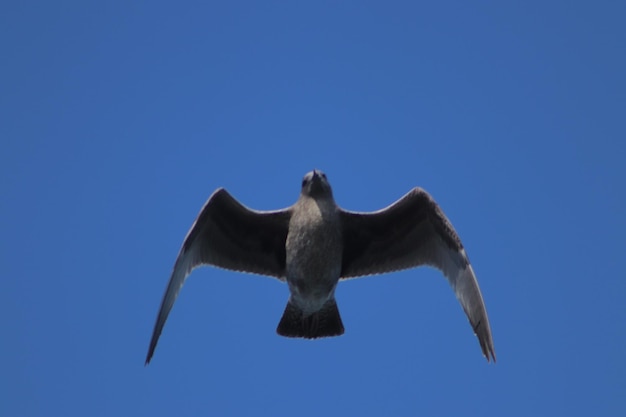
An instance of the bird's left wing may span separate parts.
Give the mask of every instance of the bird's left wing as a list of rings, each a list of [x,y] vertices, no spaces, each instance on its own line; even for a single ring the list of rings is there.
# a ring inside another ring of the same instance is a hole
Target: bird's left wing
[[[360,213],[341,210],[344,247],[341,278],[348,278],[394,271],[424,265],[435,267],[443,272],[453,289],[468,318],[473,329],[478,338],[483,353],[488,360],[495,359],[495,355],[490,327],[483,299],[474,273],[459,237],[441,209],[427,192],[419,188],[415,188],[387,208],[372,213]]]
[[[210,265],[233,270],[273,276],[282,280],[285,274],[285,244],[291,213],[290,208],[274,211],[255,211],[244,206],[223,189],[217,189],[206,202],[185,238],[177,258],[163,298],[154,328],[146,360],[146,365],[150,361],[162,330],[171,309],[186,278],[193,269],[201,265]]]

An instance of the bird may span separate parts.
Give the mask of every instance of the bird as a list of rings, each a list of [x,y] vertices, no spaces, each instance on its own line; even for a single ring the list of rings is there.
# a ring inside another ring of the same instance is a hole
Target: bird
[[[177,257],[157,315],[145,363],[149,364],[168,316],[186,279],[194,268],[205,265],[278,278],[288,285],[290,296],[276,331],[280,336],[312,339],[343,335],[344,328],[335,298],[335,291],[339,280],[386,273],[422,266],[429,266],[440,270],[447,279],[463,309],[478,340],[484,357],[495,362],[496,358],[486,307],[474,272],[461,241],[452,225],[434,199],[422,188],[416,187],[388,207],[372,212],[345,211],[336,204],[330,184],[325,173],[315,169],[303,177],[300,196],[293,206],[278,210],[262,211],[250,209],[235,199],[223,188],[217,189],[207,200],[187,234]]]

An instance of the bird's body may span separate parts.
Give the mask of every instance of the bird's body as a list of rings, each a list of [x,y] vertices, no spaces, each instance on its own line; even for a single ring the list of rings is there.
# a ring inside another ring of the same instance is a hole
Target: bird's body
[[[481,293],[473,271],[460,240],[446,217],[428,193],[416,187],[392,205],[376,212],[364,213],[346,211],[336,205],[331,188],[324,173],[314,170],[303,177],[301,196],[292,207],[274,211],[254,211],[240,204],[223,189],[219,189],[209,198],[187,235],[177,259],[157,317],[146,361],[150,361],[165,322],[181,287],[193,268],[206,264],[234,270],[273,276],[288,283],[290,297],[277,329],[278,334],[289,337],[317,338],[344,334],[344,329],[335,299],[335,290],[339,280],[394,271],[424,265],[434,266],[444,273],[469,319],[486,358],[496,360],[489,323]]]
[[[286,279],[290,292],[288,303],[277,330],[279,334],[290,337],[303,337],[312,338],[342,334],[344,330],[334,298],[335,289],[340,277],[342,262],[342,238],[340,213],[331,194],[311,195],[303,193],[295,205],[289,224],[289,230],[286,241]]]
[[[301,309],[304,314],[311,314],[319,310],[328,299],[334,297],[334,291],[339,279],[341,271],[342,241],[339,214],[333,200],[319,202],[312,198],[307,197],[302,199],[297,203],[302,209],[295,212],[290,221],[286,244],[286,279],[290,292],[290,302]]]

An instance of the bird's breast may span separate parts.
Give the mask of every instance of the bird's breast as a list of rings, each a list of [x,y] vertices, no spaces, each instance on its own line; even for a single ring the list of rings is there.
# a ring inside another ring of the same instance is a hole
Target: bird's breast
[[[286,264],[287,280],[293,298],[307,304],[323,303],[333,294],[341,272],[342,252],[342,243],[339,216],[336,212],[325,213],[312,207],[308,210],[301,210],[292,217],[286,242]]]

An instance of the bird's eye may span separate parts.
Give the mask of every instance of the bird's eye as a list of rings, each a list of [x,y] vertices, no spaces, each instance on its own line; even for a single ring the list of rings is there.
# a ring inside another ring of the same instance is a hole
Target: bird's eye
[[[307,182],[306,179],[303,179],[302,182],[302,187],[304,187],[305,186]]]

